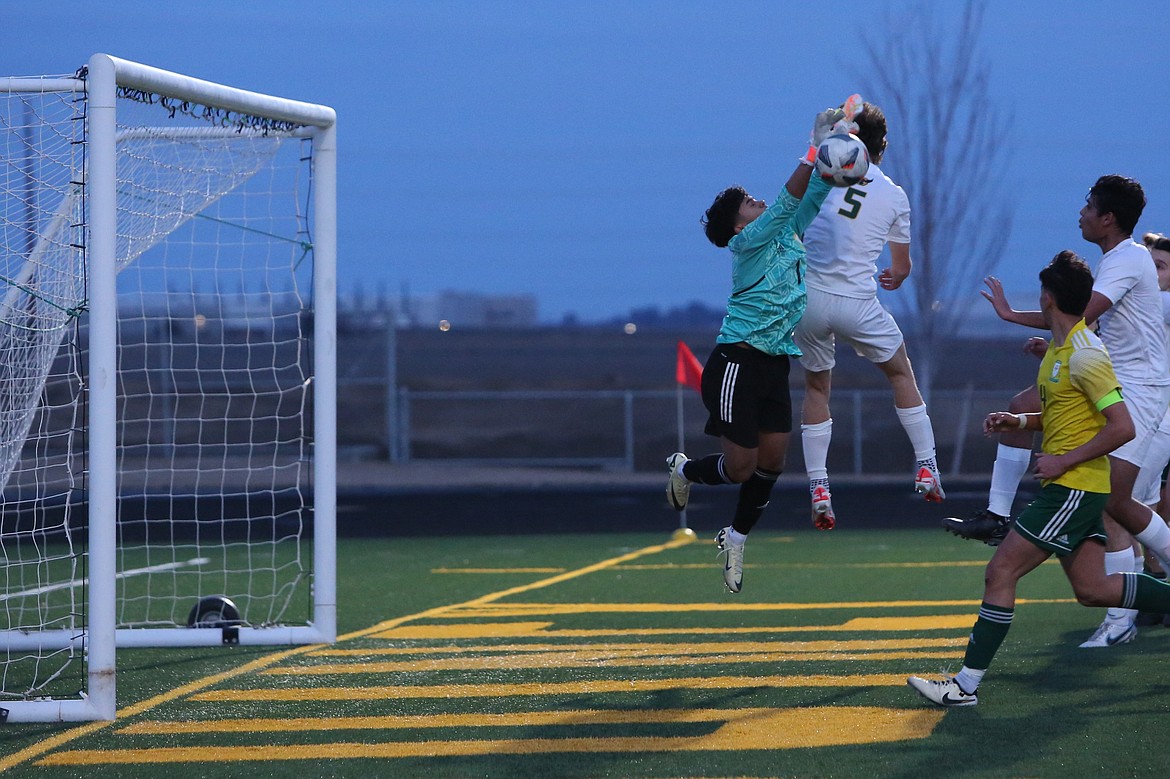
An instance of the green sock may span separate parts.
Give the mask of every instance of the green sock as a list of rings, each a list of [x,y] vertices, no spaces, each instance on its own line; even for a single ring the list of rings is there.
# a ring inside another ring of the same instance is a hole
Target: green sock
[[[964,659],[964,666],[978,670],[986,670],[1010,629],[1014,610],[983,602],[980,608],[979,615],[970,635]]]
[[[1147,574],[1123,573],[1123,585],[1122,604],[1124,608],[1132,608],[1155,613],[1170,613],[1170,585],[1166,581],[1157,579]],[[1127,602],[1133,605],[1124,606]]]

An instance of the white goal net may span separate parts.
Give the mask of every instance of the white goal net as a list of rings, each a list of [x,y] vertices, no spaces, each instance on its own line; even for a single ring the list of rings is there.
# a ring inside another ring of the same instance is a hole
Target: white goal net
[[[331,641],[335,635],[333,507],[333,267],[335,238],[332,110],[263,96],[97,55],[75,76],[0,80],[0,500],[0,719],[87,719],[111,716],[112,701],[91,701],[95,664],[113,663],[106,638],[120,646]]]

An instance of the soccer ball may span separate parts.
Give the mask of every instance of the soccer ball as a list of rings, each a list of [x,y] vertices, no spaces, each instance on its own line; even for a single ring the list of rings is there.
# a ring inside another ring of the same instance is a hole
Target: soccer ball
[[[847,187],[858,183],[866,176],[870,165],[870,159],[867,148],[857,136],[850,134],[835,134],[827,137],[818,148],[815,163],[816,172],[824,179],[834,186]]]

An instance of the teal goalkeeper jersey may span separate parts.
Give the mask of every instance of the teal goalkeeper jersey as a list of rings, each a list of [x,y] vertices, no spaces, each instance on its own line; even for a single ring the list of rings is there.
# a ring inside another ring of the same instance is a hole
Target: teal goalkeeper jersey
[[[732,271],[732,292],[728,300],[727,312],[716,341],[721,344],[743,342],[767,354],[800,356],[801,352],[792,339],[793,330],[805,311],[807,296],[804,277],[806,257],[801,235],[816,216],[832,186],[814,174],[802,199],[795,198],[785,188],[766,211],[746,226],[728,244],[733,256]]]

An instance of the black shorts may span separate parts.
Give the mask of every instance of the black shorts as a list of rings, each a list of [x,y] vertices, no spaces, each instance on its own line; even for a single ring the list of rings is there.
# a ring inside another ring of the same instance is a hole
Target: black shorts
[[[709,415],[705,430],[707,434],[724,438],[742,447],[758,448],[760,432],[792,432],[792,406],[789,385],[790,360],[787,355],[769,355],[755,349],[731,344],[718,344],[708,358],[702,376],[702,398]]]

